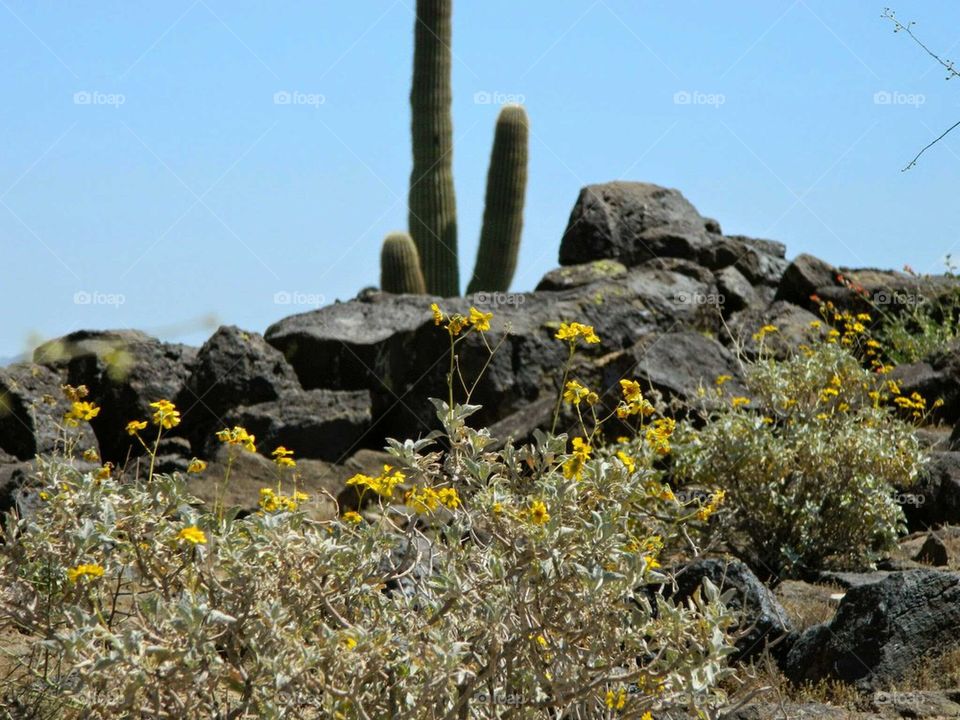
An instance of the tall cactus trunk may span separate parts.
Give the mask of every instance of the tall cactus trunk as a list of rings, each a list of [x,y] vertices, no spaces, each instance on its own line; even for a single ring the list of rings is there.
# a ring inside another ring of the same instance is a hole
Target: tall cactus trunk
[[[445,297],[459,295],[456,205],[452,169],[453,138],[451,73],[452,57],[452,0],[417,0],[413,80],[411,94],[413,151],[413,165],[409,193],[409,229],[419,253],[427,291]]]
[[[529,124],[527,114],[521,105],[511,105],[503,108],[498,118],[488,174],[483,222],[475,269],[467,290],[468,294],[483,291],[507,291],[515,273],[522,234],[528,160]]]
[[[388,293],[401,294],[422,294],[426,292],[418,253],[415,245],[409,235],[403,232],[395,232],[389,234],[384,240],[381,253],[381,290]]]

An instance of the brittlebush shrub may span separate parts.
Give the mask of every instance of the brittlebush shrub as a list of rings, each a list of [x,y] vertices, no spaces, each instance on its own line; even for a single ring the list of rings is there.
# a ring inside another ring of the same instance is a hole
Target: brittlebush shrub
[[[444,436],[389,444],[394,463],[377,476],[356,475],[348,481],[370,502],[327,523],[307,518],[310,499],[294,484],[296,462],[285,447],[274,451],[279,485],[261,491],[260,511],[244,516],[215,502],[213,512],[201,512],[183,477],[151,474],[141,479],[79,469],[66,457],[38,460],[41,500],[34,515],[8,518],[0,559],[2,617],[28,640],[29,648],[4,684],[20,707],[59,717],[324,718],[496,718],[507,712],[522,718],[664,717],[673,709],[703,713],[724,700],[718,687],[730,649],[724,605],[700,597],[676,606],[663,598],[662,547],[679,541],[684,524],[701,510],[684,506],[662,486],[655,443],[628,455],[590,446],[598,428],[584,424],[584,437],[540,436],[534,444],[492,451],[490,432],[465,424],[475,406],[437,402]],[[489,315],[448,321],[453,353],[461,333],[489,330]],[[255,449],[255,438],[238,427],[218,434],[237,453]],[[172,404],[157,403],[154,451],[164,430],[180,421]],[[625,415],[641,415],[638,395],[626,387]],[[571,348],[591,328],[565,326]],[[147,421],[133,421],[130,434],[146,433]],[[715,589],[707,583],[703,593],[716,601]]]
[[[729,513],[715,527],[766,573],[801,574],[806,570],[827,568],[863,568],[893,547],[906,522],[896,493],[913,484],[925,460],[912,424],[926,416],[926,400],[916,395],[904,397],[896,383],[885,380],[889,368],[878,361],[878,344],[868,336],[868,316],[853,317],[825,307],[828,315],[839,324],[834,328],[811,322],[811,341],[790,358],[778,362],[762,350],[764,337],[777,329],[767,325],[755,337],[762,345],[759,359],[744,364],[746,395],[732,398],[725,390],[725,377],[718,378],[717,387],[705,394],[720,407],[707,414],[705,426],[696,430],[689,422],[678,429],[674,444],[675,476],[685,481],[719,486],[725,490]]]

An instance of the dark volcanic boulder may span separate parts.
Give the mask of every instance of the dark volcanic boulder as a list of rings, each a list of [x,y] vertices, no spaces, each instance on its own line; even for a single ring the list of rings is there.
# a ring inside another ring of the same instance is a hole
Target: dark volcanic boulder
[[[275,401],[242,406],[227,412],[223,418],[224,425],[228,427],[240,425],[256,436],[260,452],[267,456],[277,447],[281,445],[294,451],[296,458],[309,458],[340,462],[352,452],[365,436],[371,421],[371,400],[369,391],[334,391],[321,389],[287,394]],[[214,454],[218,443],[212,436],[207,443],[207,456]]]
[[[794,683],[815,682],[828,678],[856,684],[862,690],[879,689],[899,682],[920,662],[936,654],[950,651],[960,644],[960,574],[927,570],[914,570],[892,574],[881,581],[850,589],[844,597],[833,620],[828,623],[814,626],[802,633],[790,649],[784,663],[784,673]]]
[[[658,392],[681,412],[701,402],[699,388],[712,389],[718,376],[726,375],[732,379],[723,386],[733,396],[745,394],[740,366],[733,354],[714,339],[692,331],[679,332],[650,334],[622,353],[608,360],[603,369],[603,388],[612,388],[614,393],[619,392],[619,380],[625,378],[637,379],[644,391],[651,390]]]
[[[899,489],[899,494],[909,530],[917,530],[949,524],[960,524],[960,452],[932,452],[928,461],[916,483],[911,487]]]
[[[699,558],[680,569],[676,575],[677,589],[672,593],[675,600],[684,600],[692,596],[695,591],[702,586],[704,578],[708,578],[722,593],[734,590],[726,605],[739,616],[737,630],[743,633],[736,641],[737,653],[731,657],[733,661],[747,661],[760,655],[768,645],[777,647],[781,651],[786,647],[781,643],[794,631],[786,612],[773,594],[744,563],[736,560],[725,560],[714,558]]]
[[[822,328],[816,331],[810,324],[821,320],[818,316],[807,310],[791,303],[783,301],[777,301],[765,308],[758,306],[746,309],[733,315],[723,329],[721,337],[725,344],[732,347],[740,346],[748,357],[755,357],[759,350],[758,343],[753,336],[764,326],[771,325],[777,328],[776,332],[765,335],[763,342],[765,350],[777,359],[784,359],[797,351],[800,345],[809,344],[826,330]]]
[[[679,191],[646,183],[617,181],[583,188],[571,214],[560,248],[560,264],[571,265],[602,259],[615,259],[628,266],[656,257],[675,257],[696,259],[716,235],[707,232],[705,219]]]
[[[784,271],[775,298],[777,300],[783,300],[802,307],[816,309],[817,303],[810,298],[827,287],[840,285],[836,278],[837,270],[826,262],[808,254],[801,254],[796,257]]]
[[[544,276],[536,287],[535,291],[560,291],[587,285],[597,281],[608,280],[623,276],[627,273],[627,268],[621,263],[614,260],[603,259],[577,265],[563,266],[550,271]]]
[[[80,331],[42,345],[34,352],[35,361],[59,371],[70,385],[87,385],[90,391],[89,399],[101,406],[100,414],[90,423],[98,439],[102,458],[121,464],[129,453],[140,454],[143,448],[127,434],[125,429],[128,422],[137,419],[148,419],[152,412],[148,404],[160,399],[175,400],[182,389],[197,349],[183,345],[164,343],[141,332],[123,330],[119,331]]]
[[[29,460],[38,454],[51,452],[62,445],[64,416],[70,408],[70,404],[63,395],[61,387],[64,381],[59,374],[42,365],[22,363],[0,368],[0,450],[20,460]],[[80,440],[79,449],[96,448],[97,442],[89,424],[81,423],[78,428],[70,429],[70,433],[79,433]]]
[[[184,414],[183,432],[198,451],[206,446],[213,433],[228,424],[224,416],[231,410],[240,406],[275,401],[283,395],[298,392],[299,386],[296,374],[280,352],[266,342],[260,334],[244,331],[234,326],[224,326],[219,328],[201,348],[197,355],[193,370],[187,380],[178,401]]]
[[[680,260],[655,260],[629,270],[624,276],[556,292],[541,292],[511,295],[509,303],[489,308],[495,314],[489,336],[491,344],[502,342],[470,401],[484,407],[472,420],[479,424],[490,424],[545,396],[555,397],[566,356],[566,346],[553,338],[562,321],[575,321],[593,325],[603,343],[581,348],[582,380],[599,382],[600,373],[587,360],[629,347],[653,330],[684,326],[716,331],[718,313],[714,304],[717,293],[710,271]],[[450,343],[445,329],[435,325],[429,304],[437,301],[445,312],[467,314],[475,298],[439,298],[385,295],[372,295],[281,320],[266,331],[266,340],[283,352],[296,371],[303,386],[308,389],[369,390],[373,397],[373,420],[380,436],[408,436],[430,432],[436,425],[436,411],[428,398],[446,398]],[[488,347],[480,337],[473,333],[457,345],[463,377],[471,383],[490,358]],[[464,394],[458,384],[457,397],[461,402]]]

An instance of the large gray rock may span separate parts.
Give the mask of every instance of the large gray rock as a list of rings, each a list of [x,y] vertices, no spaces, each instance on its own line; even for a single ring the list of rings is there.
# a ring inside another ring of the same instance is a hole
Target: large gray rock
[[[629,266],[656,257],[678,257],[694,260],[716,235],[706,231],[706,221],[679,191],[646,183],[618,181],[604,184],[588,186],[582,189],[572,212],[560,246],[560,264],[565,265],[584,263],[600,259],[615,259]]]
[[[229,424],[226,418],[229,411],[240,406],[275,401],[284,395],[298,392],[300,388],[295,371],[286,361],[282,353],[264,341],[263,337],[256,333],[244,331],[234,326],[223,326],[218,329],[198,352],[192,372],[188,378],[177,401],[184,413],[182,432],[188,437],[198,452],[207,445],[213,433]]]
[[[339,462],[349,455],[364,438],[371,423],[371,402],[369,391],[334,391],[321,389],[287,394],[275,401],[242,406],[228,411],[222,419],[226,427],[241,426],[256,436],[258,448],[267,456],[279,445],[294,451],[296,458],[308,458]],[[214,437],[207,444],[207,456],[212,455],[218,444]]]
[[[63,419],[70,407],[61,390],[63,377],[44,365],[21,363],[0,369],[0,450],[20,460],[30,460],[38,454],[46,454],[63,447]],[[79,449],[96,448],[97,442],[90,424],[82,423],[68,432],[79,436]]]
[[[710,400],[700,396],[700,387],[709,390],[715,387],[716,378],[722,375],[732,378],[723,386],[731,396],[746,394],[740,365],[733,354],[714,339],[697,332],[685,331],[650,334],[604,364],[602,387],[618,395],[620,379],[637,379],[644,391],[653,390],[680,412]]]
[[[739,616],[735,632],[741,633],[736,642],[737,653],[730,658],[733,662],[748,661],[760,655],[769,646],[777,656],[787,648],[784,642],[794,630],[785,610],[775,596],[744,563],[737,560],[725,560],[714,558],[699,558],[681,568],[676,574],[676,588],[672,594],[675,600],[684,600],[692,596],[703,584],[704,579],[708,579],[722,592],[734,590],[726,605]]]
[[[840,285],[836,279],[837,269],[820,259],[808,254],[801,254],[796,257],[784,271],[775,298],[777,300],[783,300],[805,308],[814,308],[818,305],[811,297],[828,287]]]
[[[900,682],[919,663],[938,653],[948,652],[960,643],[960,574],[927,570],[914,570],[892,574],[881,581],[852,588],[845,595],[834,618],[830,622],[812,627],[800,635],[789,651],[783,665],[785,675],[794,683],[815,682],[830,678],[857,685],[862,690],[881,689]]]
[[[600,345],[583,346],[579,351],[581,379],[599,382],[600,372],[590,360],[632,346],[638,339],[654,331],[682,326],[716,330],[718,309],[709,302],[717,296],[712,274],[700,266],[679,260],[656,260],[631,269],[623,277],[599,281],[560,292],[540,292],[511,295],[509,304],[479,308],[495,312],[489,342],[501,344],[470,400],[484,407],[472,420],[479,424],[490,424],[545,396],[555,397],[567,352],[564,344],[553,338],[561,322],[574,320],[593,325],[602,341]],[[439,298],[384,295],[372,295],[281,320],[266,331],[266,340],[285,354],[306,389],[369,390],[373,398],[373,420],[382,436],[424,434],[436,426],[436,411],[428,399],[448,397],[449,338],[444,328],[435,326],[429,304],[437,301],[445,312],[467,314],[475,298]],[[463,377],[471,384],[490,359],[487,344],[473,332],[458,344],[459,364]],[[457,379],[456,398],[462,402],[464,394]]]
[[[197,349],[183,345],[164,343],[139,331],[122,330],[118,331],[79,331],[40,346],[34,353],[34,360],[56,370],[72,385],[86,385],[90,391],[89,399],[101,406],[100,414],[90,423],[98,439],[102,458],[120,464],[131,454],[136,455],[142,453],[142,446],[127,434],[126,425],[130,420],[147,419],[153,414],[148,404],[161,399],[175,400],[183,387]]]
[[[960,524],[960,451],[932,452],[918,480],[913,486],[898,490],[909,530],[917,530],[949,524]]]

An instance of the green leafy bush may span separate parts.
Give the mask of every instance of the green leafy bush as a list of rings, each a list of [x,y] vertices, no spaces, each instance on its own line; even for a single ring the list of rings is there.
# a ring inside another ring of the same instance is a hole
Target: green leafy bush
[[[828,567],[857,568],[871,563],[881,551],[891,549],[904,526],[904,516],[894,488],[907,488],[915,481],[924,457],[909,419],[924,417],[927,402],[918,396],[904,397],[895,383],[885,380],[887,367],[876,361],[877,343],[869,337],[865,324],[869,319],[840,314],[842,330],[811,323],[811,343],[786,361],[776,361],[762,352],[759,360],[744,365],[748,396],[730,397],[724,392],[724,377],[710,394],[720,401],[720,409],[709,413],[705,424],[699,431],[688,422],[677,431],[674,444],[675,476],[687,482],[720,486],[726,491],[730,513],[716,524],[753,564],[773,574],[800,574],[806,569]],[[777,330],[768,326],[756,335],[762,346],[764,336]],[[863,368],[866,359],[874,369]]]
[[[181,476],[120,477],[109,468],[82,472],[68,456],[38,459],[40,506],[30,517],[9,517],[0,556],[0,599],[3,622],[21,633],[29,646],[4,682],[25,709],[60,717],[151,717],[496,718],[509,710],[524,718],[650,717],[675,708],[705,711],[724,700],[717,684],[727,673],[729,615],[722,604],[697,597],[678,606],[663,599],[662,548],[678,542],[692,513],[661,485],[656,442],[631,454],[591,447],[592,434],[577,438],[569,452],[567,438],[542,435],[531,445],[492,451],[489,432],[464,423],[476,406],[436,402],[445,437],[392,443],[393,464],[377,476],[357,475],[348,481],[362,493],[363,508],[328,522],[311,521],[304,510],[310,501],[295,483],[296,462],[285,447],[274,451],[279,482],[261,491],[260,511],[244,516],[217,503],[213,512],[203,512]],[[448,318],[437,308],[438,323],[446,321],[453,354],[460,333],[489,331],[489,315]],[[144,443],[153,454],[164,431],[180,421],[172,403],[157,402],[156,443]],[[255,450],[255,438],[238,427],[217,434],[236,453]],[[596,335],[585,325],[563,338],[570,343]],[[631,388],[624,415],[643,407]],[[131,434],[144,432],[146,421],[133,421]],[[705,594],[717,601],[716,589],[706,583]],[[652,433],[663,443],[667,430]]]

